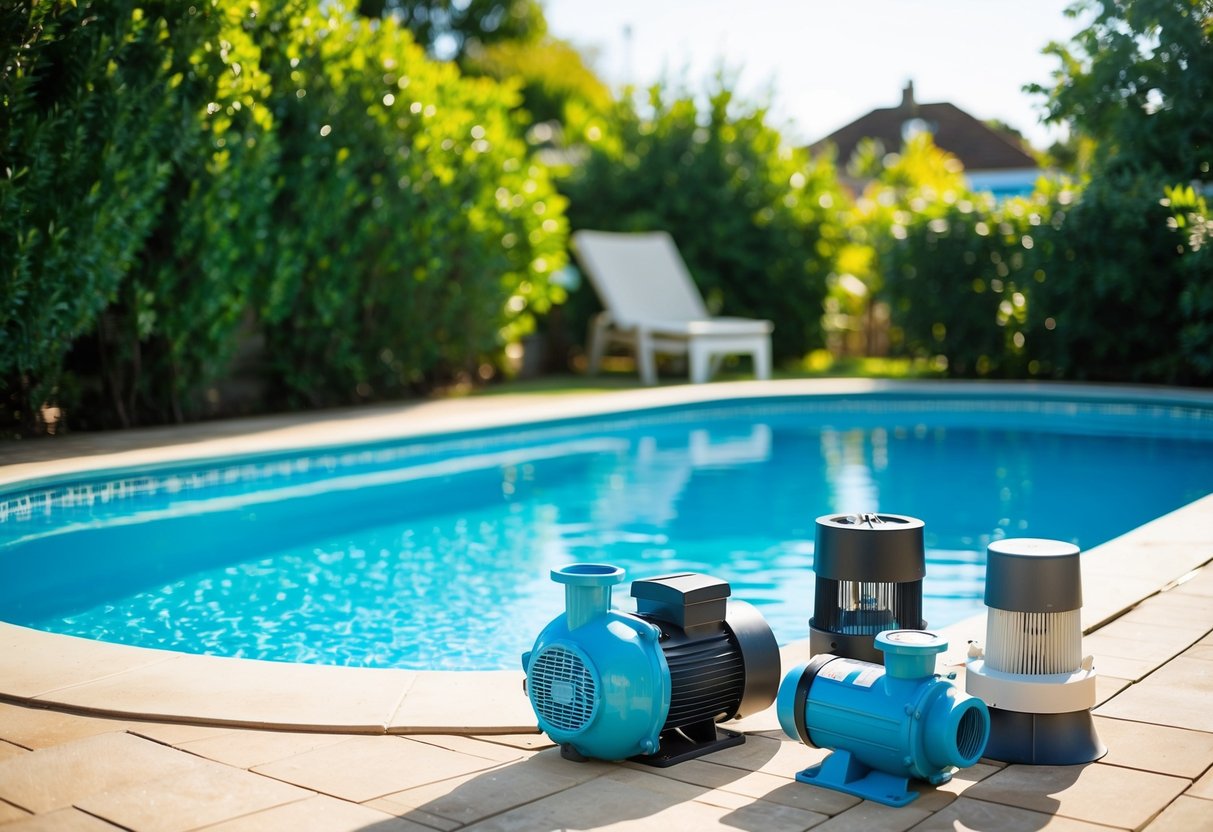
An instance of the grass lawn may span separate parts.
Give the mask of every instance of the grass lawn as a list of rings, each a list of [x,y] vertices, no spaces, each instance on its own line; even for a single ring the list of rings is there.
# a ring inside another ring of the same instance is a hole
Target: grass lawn
[[[572,372],[548,374],[530,378],[508,378],[475,388],[455,388],[447,391],[449,395],[465,395],[486,396],[509,394],[541,393],[548,394],[600,392],[637,388],[641,386],[633,359],[625,357],[609,357],[604,359],[602,372],[594,376]],[[836,357],[823,349],[809,354],[797,365],[789,365],[773,370],[772,378],[783,379],[856,377],[867,378],[940,378],[945,374],[927,361],[903,358],[857,357]],[[753,378],[748,361],[735,360],[727,363],[712,379],[718,381],[748,380]],[[659,385],[686,384],[686,370],[672,368],[662,370],[659,376]]]

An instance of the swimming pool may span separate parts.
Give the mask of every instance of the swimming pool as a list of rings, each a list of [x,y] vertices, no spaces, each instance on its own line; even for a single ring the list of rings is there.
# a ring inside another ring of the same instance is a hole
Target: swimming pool
[[[1072,540],[1087,548],[1213,490],[1213,417],[1207,407],[1107,398],[1080,400],[1027,396],[901,395],[761,399],[696,405],[271,457],[218,460],[185,468],[119,472],[0,493],[0,619],[58,632],[187,651],[337,664],[429,668],[516,668],[519,654],[563,604],[547,569],[575,560],[605,560],[624,566],[632,579],[684,568],[707,572],[731,581],[735,595],[758,605],[783,641],[804,637],[811,612],[813,521],[826,512],[878,509],[923,518],[929,552],[926,615],[937,626],[979,610],[983,547],[993,537],[1031,534]]]

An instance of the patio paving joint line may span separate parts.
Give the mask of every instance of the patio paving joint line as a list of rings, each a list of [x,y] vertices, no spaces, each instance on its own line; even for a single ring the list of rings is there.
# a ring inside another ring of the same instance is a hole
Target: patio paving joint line
[[[152,659],[144,664],[128,667],[109,673],[102,674],[78,681],[49,688],[41,691],[28,697],[25,701],[35,702],[40,701],[42,697],[51,696],[82,687],[118,678],[132,673],[141,671],[170,662],[178,661],[190,654],[174,653],[163,657]],[[166,652],[155,648],[142,648],[150,652]],[[4,699],[9,696],[0,691],[0,699]],[[103,644],[109,644],[110,642],[99,641]]]
[[[1182,576],[1173,580],[1166,585],[1143,597],[1134,603],[1108,615],[1084,629],[1083,636],[1092,635],[1099,630],[1125,617],[1133,612],[1146,602],[1165,595],[1177,589],[1197,577],[1204,569],[1213,568],[1213,556],[1209,559],[1197,565]]]

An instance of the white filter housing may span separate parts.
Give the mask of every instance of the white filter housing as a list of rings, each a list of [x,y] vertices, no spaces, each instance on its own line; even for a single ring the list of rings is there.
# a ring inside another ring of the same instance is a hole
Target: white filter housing
[[[1076,610],[1053,614],[1043,613],[1027,613],[989,608],[985,646],[975,643],[970,645],[966,679],[966,692],[981,698],[991,707],[1027,713],[1065,713],[1093,708],[1096,700],[1095,675],[1092,657],[1082,657],[1080,611]]]
[[[995,542],[988,547],[985,599],[988,609],[985,645],[970,644],[965,691],[984,700],[991,709],[991,737],[985,756],[1010,762],[1045,764],[1074,764],[1098,759],[1107,751],[1096,735],[1090,712],[1096,701],[1096,676],[1092,657],[1082,654],[1080,553],[1076,545],[1046,539],[1011,539]]]

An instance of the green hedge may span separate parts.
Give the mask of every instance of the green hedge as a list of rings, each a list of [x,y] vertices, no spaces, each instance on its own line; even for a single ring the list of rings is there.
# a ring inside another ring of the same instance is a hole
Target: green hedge
[[[92,2],[30,2],[8,5],[0,18],[0,177],[0,375],[4,388],[6,421],[36,425],[40,406],[59,400],[64,360],[75,341],[97,330],[103,310],[116,301],[160,217],[174,164],[196,144],[196,110],[204,105],[207,92],[188,82],[183,70],[190,57],[217,33],[215,21],[205,10],[174,3]]]
[[[534,311],[546,311],[551,290],[547,277],[563,266],[566,231],[562,201],[553,191],[545,171],[530,161],[511,110],[516,94],[488,79],[462,79],[453,65],[431,62],[393,20],[375,21],[300,13],[282,29],[263,25],[257,33],[272,61],[273,108],[282,149],[280,196],[274,207],[276,267],[263,303],[268,356],[281,393],[291,403],[322,404],[396,395],[475,368],[492,357]]]
[[[566,231],[562,200],[526,152],[513,89],[485,79],[462,79],[453,66],[431,62],[394,21],[363,21],[351,5],[293,0],[207,0],[192,4],[81,0],[25,4],[0,10],[0,141],[6,165],[0,180],[0,377],[6,395],[0,421],[37,431],[42,406],[65,406],[72,425],[102,426],[205,416],[215,384],[230,375],[232,355],[241,344],[264,340],[266,359],[256,378],[272,395],[257,406],[334,403],[395,396],[501,360],[501,346],[527,329],[558,293],[547,277],[563,266]]]
[[[142,250],[92,337],[79,340],[69,357],[68,369],[86,378],[94,356],[103,356],[101,380],[109,395],[94,404],[93,411],[113,408],[120,422],[182,420],[199,414],[205,406],[198,392],[225,375],[237,344],[240,327],[251,316],[258,282],[273,270],[268,240],[273,224],[271,206],[278,189],[274,182],[279,153],[267,101],[270,91],[269,77],[260,68],[260,52],[243,26],[253,11],[252,3],[204,6],[205,34],[191,54],[181,56],[167,95],[181,95],[179,106],[188,104],[187,129],[181,131],[159,213]]]

